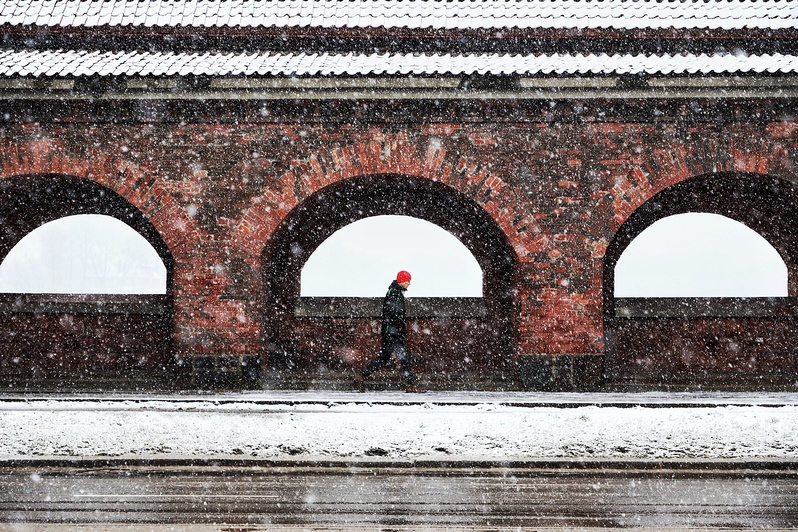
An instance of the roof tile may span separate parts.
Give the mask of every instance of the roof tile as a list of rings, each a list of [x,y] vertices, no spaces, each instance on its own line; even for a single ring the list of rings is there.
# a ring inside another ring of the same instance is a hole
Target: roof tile
[[[777,54],[752,56],[728,54],[700,55],[685,54],[637,55],[581,55],[559,54],[520,55],[484,54],[453,55],[441,54],[424,55],[412,54],[277,54],[265,53],[239,54],[57,51],[26,51],[0,52],[0,73],[5,76],[160,75],[339,75],[400,74],[429,75],[450,73],[456,75],[476,73],[532,75],[537,74],[679,74],[700,72],[707,73],[798,73],[798,56]]]
[[[150,27],[155,26],[271,26],[276,12],[279,24],[287,26],[451,28],[620,28],[624,29],[645,28],[790,28],[798,25],[798,0],[480,0],[130,0],[43,0],[37,3],[26,0],[0,0],[0,23],[48,26],[96,26],[106,24]],[[30,9],[39,3],[43,9]]]

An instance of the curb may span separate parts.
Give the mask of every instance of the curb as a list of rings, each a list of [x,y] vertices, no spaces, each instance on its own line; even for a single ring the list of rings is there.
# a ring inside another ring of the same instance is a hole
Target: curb
[[[328,469],[385,469],[414,471],[425,470],[459,470],[468,469],[483,472],[500,472],[510,470],[536,472],[551,472],[594,475],[603,472],[615,475],[625,473],[643,473],[670,474],[703,472],[709,474],[766,474],[793,475],[798,479],[798,458],[724,459],[616,459],[596,458],[509,459],[459,458],[447,459],[422,457],[410,459],[364,457],[269,458],[229,456],[209,457],[190,457],[186,456],[156,457],[127,456],[121,457],[72,457],[45,456],[39,457],[0,458],[0,468],[26,468],[33,467],[91,469],[140,467],[145,468],[185,468],[232,469],[241,468],[271,470],[294,469],[315,469],[321,471]]]
[[[421,396],[390,391],[361,393],[353,392],[319,392],[310,393],[296,392],[270,392],[243,394],[169,394],[157,395],[135,394],[97,394],[51,395],[0,394],[0,409],[46,409],[58,404],[60,409],[91,410],[93,404],[118,405],[120,410],[165,409],[164,403],[171,403],[179,411],[209,409],[218,410],[226,407],[245,404],[264,409],[280,407],[329,408],[333,406],[356,405],[383,406],[407,406],[430,405],[444,407],[486,405],[501,407],[574,409],[587,407],[628,409],[633,408],[657,409],[677,408],[770,407],[798,406],[798,393],[774,393],[770,394],[744,393],[646,393],[642,394],[628,393],[483,393],[477,392],[463,393],[430,392]]]

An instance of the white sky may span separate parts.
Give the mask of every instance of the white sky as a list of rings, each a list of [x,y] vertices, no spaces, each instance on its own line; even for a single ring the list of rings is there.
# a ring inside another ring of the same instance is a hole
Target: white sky
[[[660,219],[642,232],[625,250],[616,264],[615,273],[615,297],[706,297],[787,296],[787,268],[777,251],[760,235],[740,222],[719,215],[704,213],[686,213]]]
[[[787,296],[787,269],[775,249],[758,234],[739,222],[714,214],[690,213],[665,218],[651,225],[628,246],[615,267],[615,297],[662,297]],[[425,297],[482,296],[482,272],[474,257],[452,234],[427,221],[401,216],[378,216],[360,220],[337,231],[313,253],[303,269],[301,295],[381,297],[398,270],[411,271],[413,281],[407,296]],[[79,215],[64,218],[45,224],[22,239],[0,266],[0,292],[57,293],[165,293],[166,268],[155,251],[143,237],[118,219],[99,215]]]
[[[74,215],[46,223],[24,237],[9,253],[0,266],[0,292],[29,293],[79,293],[164,294],[166,289],[166,268],[157,253],[147,240],[125,223],[113,217],[101,215]]]
[[[406,295],[420,297],[482,297],[482,270],[472,254],[456,237],[438,226],[424,220],[403,216],[374,216],[357,221],[337,231],[316,249],[306,263],[302,271],[301,296],[341,296],[382,297],[399,270],[408,270],[412,276],[411,286]]]

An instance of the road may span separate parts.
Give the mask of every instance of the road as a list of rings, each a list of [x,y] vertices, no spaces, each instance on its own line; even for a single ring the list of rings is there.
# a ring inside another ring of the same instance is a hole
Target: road
[[[0,530],[45,530],[44,522],[63,530],[66,524],[91,524],[93,530],[117,530],[104,525],[150,524],[149,530],[180,530],[215,525],[226,531],[261,530],[285,524],[320,529],[382,528],[496,530],[505,527],[543,528],[550,527],[681,529],[698,528],[748,529],[786,529],[798,527],[798,472],[788,467],[702,467],[698,464],[650,463],[638,468],[620,464],[567,462],[514,464],[418,463],[345,462],[284,464],[242,460],[216,464],[184,462],[96,463],[4,463],[0,467]]]

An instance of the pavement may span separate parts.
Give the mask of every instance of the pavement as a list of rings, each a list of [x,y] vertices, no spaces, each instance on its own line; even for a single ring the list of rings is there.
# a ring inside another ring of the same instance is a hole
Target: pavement
[[[580,530],[785,530],[798,526],[798,489],[795,472],[752,470],[675,470],[668,463],[642,470],[622,468],[602,469],[598,460],[577,468],[578,462],[561,460],[541,468],[526,464],[497,464],[488,470],[468,464],[426,467],[424,460],[413,466],[390,467],[380,463],[332,464],[282,467],[278,465],[211,462],[202,467],[178,464],[112,464],[87,468],[79,462],[72,467],[21,465],[0,468],[0,530],[104,530],[109,532],[176,531],[188,530],[234,532],[321,530],[362,532],[369,529],[389,532],[453,530],[458,532]]]
[[[0,532],[201,532],[350,532],[435,532],[439,531],[454,532],[571,532],[623,531],[648,532],[750,532],[753,528],[724,526],[716,527],[699,526],[691,527],[671,527],[667,526],[645,527],[606,527],[538,526],[530,527],[489,525],[485,526],[461,526],[449,524],[439,525],[382,525],[374,523],[358,525],[342,525],[246,524],[181,524],[177,523],[159,524],[74,524],[18,523],[0,524]],[[758,528],[770,532],[794,532],[796,528]]]
[[[212,403],[218,405],[241,403],[260,405],[390,404],[395,405],[429,404],[436,405],[465,405],[488,404],[532,408],[542,407],[563,408],[575,408],[584,406],[666,408],[677,408],[739,406],[775,406],[798,405],[798,392],[650,392],[628,393],[576,392],[508,392],[432,391],[422,394],[410,394],[394,391],[364,393],[320,390],[316,391],[299,391],[270,390],[234,392],[120,393],[115,392],[101,393],[69,392],[43,394],[33,393],[0,394],[0,408],[5,404],[80,403],[88,404],[93,403],[148,403],[169,402],[189,404],[194,403]]]
[[[468,532],[633,530],[650,532],[766,529],[773,532],[798,529],[798,393],[655,392],[639,393],[432,392],[420,395],[397,392],[260,391],[252,392],[154,394],[138,393],[0,394],[0,532],[162,532],[437,531]]]

